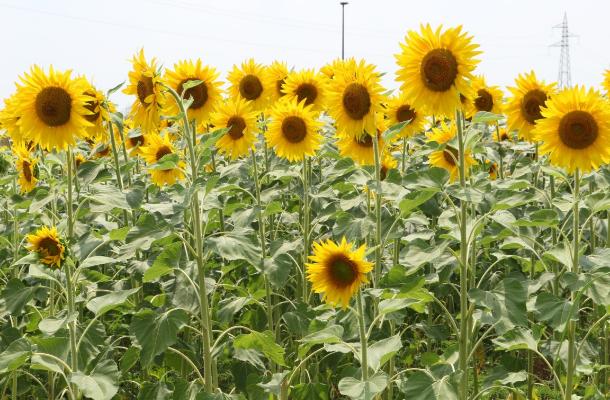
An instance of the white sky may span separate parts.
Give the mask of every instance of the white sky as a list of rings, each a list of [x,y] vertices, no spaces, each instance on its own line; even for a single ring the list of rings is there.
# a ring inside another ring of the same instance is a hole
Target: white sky
[[[0,98],[6,98],[14,89],[13,81],[33,63],[65,69],[71,68],[77,73],[86,75],[101,89],[105,90],[127,79],[130,57],[142,46],[148,57],[156,56],[168,68],[179,59],[200,57],[204,63],[216,66],[224,75],[233,65],[251,56],[265,64],[278,58],[297,68],[318,67],[341,54],[341,7],[336,0],[230,0],[219,1],[187,0],[116,0],[94,1],[64,0],[0,0],[0,77]],[[610,66],[610,0],[575,0],[352,0],[346,7],[346,56],[364,57],[385,73],[384,86],[395,89],[394,74],[396,67],[393,55],[399,51],[399,43],[409,29],[418,29],[420,23],[443,24],[447,26],[462,24],[484,51],[477,72],[484,74],[489,84],[510,85],[518,73],[534,69],[539,76],[547,80],[557,80],[559,49],[548,46],[560,40],[560,30],[552,27],[561,23],[565,11],[568,15],[570,31],[579,35],[571,41],[572,84],[601,85],[603,71]],[[129,102],[123,94],[115,94],[113,100],[124,106]]]

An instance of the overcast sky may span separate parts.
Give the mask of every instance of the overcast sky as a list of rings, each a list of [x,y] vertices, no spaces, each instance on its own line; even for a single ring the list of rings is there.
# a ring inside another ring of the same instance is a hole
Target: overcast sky
[[[0,99],[12,93],[16,77],[35,63],[45,66],[51,64],[60,69],[70,68],[89,77],[100,89],[107,89],[127,79],[130,56],[143,46],[148,57],[156,56],[166,67],[181,59],[200,57],[204,62],[216,66],[224,74],[233,65],[250,56],[263,63],[282,59],[295,68],[318,67],[341,54],[341,7],[336,0],[226,0],[222,1],[184,0],[115,0],[93,1],[67,0],[0,0],[0,77]],[[443,24],[447,26],[463,25],[483,51],[478,69],[491,84],[510,85],[518,73],[534,69],[538,75],[548,80],[557,80],[559,49],[549,45],[560,41],[560,30],[552,27],[561,23],[566,11],[570,30],[577,36],[570,40],[572,83],[600,86],[603,71],[610,67],[610,0],[570,0],[459,0],[351,0],[345,9],[346,27],[346,56],[364,57],[385,73],[384,86],[394,89],[395,54],[407,31],[418,28],[420,23]],[[119,94],[112,98],[121,105],[127,104],[125,95]]]

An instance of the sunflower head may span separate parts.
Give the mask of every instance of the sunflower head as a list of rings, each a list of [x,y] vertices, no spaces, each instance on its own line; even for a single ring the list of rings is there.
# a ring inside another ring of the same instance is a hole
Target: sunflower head
[[[88,112],[88,114],[84,116],[92,125],[87,128],[88,137],[97,140],[103,140],[107,139],[107,133],[104,125],[104,121],[110,121],[110,112],[116,112],[116,107],[114,104],[107,100],[105,95],[99,90],[85,80],[87,87],[84,94],[90,97],[85,106]]]
[[[312,284],[312,291],[322,294],[323,300],[332,305],[340,305],[344,308],[348,307],[351,298],[361,285],[368,283],[367,273],[372,270],[374,264],[365,260],[366,245],[362,245],[355,250],[353,243],[348,243],[344,237],[339,244],[330,240],[313,244],[313,255],[309,256],[311,263],[306,264],[307,278]]]
[[[350,135],[339,135],[338,137],[337,146],[342,157],[348,157],[358,164],[363,166],[375,164],[374,143],[373,144],[374,137],[367,132],[362,132],[364,133],[358,136]],[[377,136],[380,152],[383,152],[385,148],[385,143],[382,137],[382,133],[386,130],[387,126],[382,113],[377,113],[375,119],[376,124],[375,131]]]
[[[290,73],[285,80],[283,87],[283,91],[289,100],[295,99],[299,102],[304,101],[306,106],[311,105],[314,110],[321,111],[325,105],[327,86],[327,80],[311,69]]]
[[[133,120],[136,126],[140,126],[145,133],[152,132],[157,130],[161,113],[165,104],[165,95],[162,89],[162,85],[161,75],[154,57],[149,63],[146,59],[142,48],[139,53],[132,58],[132,71],[129,72],[129,83],[123,91],[123,93],[136,96],[129,115]]]
[[[380,78],[373,65],[367,63],[363,60],[356,62],[353,58],[345,61],[343,67],[336,70],[336,73],[329,86],[328,104],[329,112],[336,122],[337,130],[341,135],[360,136],[365,132],[375,132],[375,116],[377,112],[381,111],[382,89]]]
[[[515,79],[516,86],[507,88],[512,93],[505,106],[505,112],[507,116],[507,123],[509,131],[516,130],[519,137],[527,141],[533,141],[532,132],[537,121],[542,118],[541,111],[547,101],[555,92],[555,83],[547,84],[543,81],[539,81],[535,74],[532,70],[529,74],[521,74]]]
[[[232,97],[240,97],[248,101],[252,101],[253,108],[258,111],[263,111],[269,102],[271,93],[275,88],[270,87],[266,77],[267,75],[265,67],[257,63],[253,59],[249,59],[241,64],[241,66],[234,65],[232,71],[228,74],[228,79],[230,83],[230,93]]]
[[[534,139],[542,142],[540,149],[541,154],[548,154],[551,163],[557,166],[565,168],[570,173],[578,169],[582,172],[588,172],[610,162],[610,106],[600,93],[592,89],[586,90],[583,86],[565,89],[547,101],[541,112],[543,118],[536,121],[536,125],[533,131]]]
[[[317,113],[312,110],[312,106],[305,105],[305,100],[299,102],[295,99],[286,99],[277,103],[271,111],[270,116],[271,121],[265,134],[266,141],[273,148],[278,156],[286,159],[291,162],[296,161],[303,160],[305,156],[313,156],[321,146],[323,138],[319,131],[321,124],[317,119]]]
[[[456,181],[459,177],[459,151],[448,143],[456,136],[457,132],[455,124],[448,126],[442,121],[439,127],[434,127],[429,134],[427,138],[427,142],[435,142],[440,145],[440,149],[429,154],[429,161],[430,165],[444,169],[448,171],[450,175],[450,181]],[[467,177],[469,173],[470,167],[476,164],[476,163],[469,150],[465,150],[464,158],[465,164],[465,172]]]
[[[172,70],[166,70],[165,75],[165,80],[169,86],[186,99],[193,99],[187,111],[189,120],[195,119],[198,123],[207,119],[217,103],[222,100],[222,94],[221,83],[218,79],[219,73],[212,67],[203,65],[201,60],[197,59],[195,62],[188,60],[178,61]],[[175,115],[179,113],[178,105],[173,101],[167,101],[167,110],[171,115]],[[191,81],[202,81],[197,86],[191,87],[184,90],[184,85]]]
[[[20,135],[26,140],[30,140],[47,150],[56,149],[62,150],[75,143],[77,138],[81,138],[87,136],[87,128],[93,125],[86,118],[90,113],[85,106],[92,98],[85,94],[87,83],[83,78],[72,79],[70,71],[63,72],[56,70],[51,66],[48,73],[37,66],[33,66],[29,73],[25,73],[21,80],[15,100],[15,114]]]
[[[158,186],[171,185],[185,178],[183,170],[186,165],[183,161],[179,160],[174,166],[167,168],[160,168],[160,163],[165,156],[176,154],[174,146],[167,136],[162,136],[158,134],[152,134],[147,137],[147,143],[140,148],[141,155],[150,166],[149,171],[152,182]]]
[[[17,112],[17,93],[15,93],[4,100],[4,108],[0,112],[0,128],[6,131],[11,138],[12,142],[19,142],[23,140],[23,138],[20,132],[18,124],[19,119],[19,115]]]
[[[381,180],[385,180],[390,170],[395,169],[398,165],[396,160],[387,150],[382,156],[381,164],[380,173]]]
[[[510,133],[506,127],[502,127],[495,130],[492,134],[493,140],[499,142],[508,142],[512,141],[512,137]]]
[[[59,268],[65,257],[65,247],[59,238],[56,227],[50,227],[43,226],[33,234],[28,234],[26,238],[28,242],[27,247],[29,251],[38,253],[40,262],[49,266]]]
[[[79,166],[88,160],[86,158],[82,153],[78,152],[80,153],[76,153],[74,157],[75,166],[78,170]]]
[[[400,133],[400,137],[409,137],[423,131],[426,120],[424,114],[416,110],[403,91],[397,96],[390,98],[387,104],[386,115],[390,126],[392,126],[405,121],[409,121],[408,124],[403,127]]]
[[[283,90],[283,86],[289,73],[288,67],[286,63],[278,61],[273,61],[266,69],[266,76],[267,86],[271,88],[270,92],[270,96],[272,101],[276,101],[283,97],[285,94]]]
[[[338,72],[344,67],[345,63],[346,62],[342,59],[336,59],[326,64],[320,68],[320,72],[329,79],[333,79]]]
[[[34,189],[38,181],[38,171],[36,158],[32,157],[25,143],[19,142],[13,146],[13,153],[17,156],[16,165],[18,173],[18,183],[22,194],[28,193]]]
[[[472,43],[472,38],[462,31],[461,26],[443,31],[440,25],[435,31],[428,25],[420,27],[420,33],[413,31],[409,31],[405,39],[405,43],[401,43],[402,52],[396,56],[399,69],[397,73],[397,79],[415,107],[433,115],[444,116],[451,116],[460,105],[460,92],[467,97],[470,91],[468,80],[472,78],[472,72],[478,63],[475,57],[480,53],[477,49],[478,45]]]
[[[489,176],[491,180],[496,180],[498,176],[498,167],[497,163],[489,161],[488,162],[488,170]]]
[[[241,98],[237,97],[226,101],[218,105],[216,110],[211,117],[211,123],[216,129],[230,128],[216,143],[219,152],[226,155],[232,159],[236,159],[246,155],[253,148],[256,141],[257,112],[252,109],[252,103]]]
[[[500,114],[502,111],[502,101],[503,95],[501,89],[496,86],[488,86],[483,76],[476,76],[471,80],[472,98],[466,103],[465,112],[465,117],[473,117],[478,112],[490,112],[496,114]]]

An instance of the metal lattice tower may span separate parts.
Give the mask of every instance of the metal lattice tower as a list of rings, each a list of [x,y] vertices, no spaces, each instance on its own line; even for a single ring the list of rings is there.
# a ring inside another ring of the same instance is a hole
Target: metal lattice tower
[[[563,22],[560,24],[553,27],[561,29],[561,41],[553,44],[551,47],[560,47],[560,54],[558,76],[557,81],[560,89],[566,88],[571,86],[571,68],[569,43],[569,39],[574,36],[569,32],[568,27],[567,13],[564,13]]]

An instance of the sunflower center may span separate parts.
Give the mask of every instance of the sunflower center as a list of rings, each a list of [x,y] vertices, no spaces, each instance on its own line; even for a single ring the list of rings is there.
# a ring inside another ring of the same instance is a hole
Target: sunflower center
[[[362,119],[368,114],[371,107],[371,99],[368,91],[366,87],[359,83],[351,83],[344,89],[342,100],[343,106],[345,111],[351,119],[358,120]]]
[[[152,77],[148,77],[144,76],[138,81],[137,86],[137,95],[139,100],[143,105],[147,105],[146,98],[154,93],[154,86],[153,82]]]
[[[243,132],[246,126],[245,120],[239,116],[232,116],[227,122],[227,126],[230,127],[229,131],[227,132],[230,137],[234,140],[238,140],[244,136]]]
[[[316,86],[310,83],[305,83],[298,86],[296,90],[296,94],[299,102],[305,99],[305,105],[309,105],[314,103],[317,97],[318,93]]]
[[[521,103],[521,111],[522,115],[530,124],[534,124],[536,120],[542,118],[541,112],[541,108],[544,104],[547,99],[547,96],[545,92],[539,89],[535,89],[527,92],[524,96]]]
[[[280,97],[284,96],[285,94],[282,89],[285,82],[285,78],[276,81],[276,88],[277,92]]]
[[[380,179],[384,181],[387,176],[388,171],[388,167],[384,165],[382,165],[380,169]]]
[[[507,141],[509,138],[508,133],[504,132],[500,135],[500,140],[503,141]]]
[[[457,165],[455,160],[459,160],[459,155],[458,150],[454,149],[455,148],[446,147],[443,152],[443,156],[446,162],[453,166]]]
[[[60,254],[60,249],[58,243],[55,239],[48,237],[44,237],[39,243],[39,248],[40,248],[45,251],[48,255],[52,256],[56,256]]]
[[[489,112],[492,110],[494,103],[492,95],[488,91],[484,89],[479,89],[477,93],[477,97],[474,102],[475,106],[478,111],[484,111]]]
[[[467,97],[465,96],[461,93],[459,94],[460,102],[462,105],[466,103],[467,101]]]
[[[90,100],[85,103],[85,108],[92,113],[84,116],[87,121],[92,122],[92,123],[97,121],[100,115],[99,104],[100,103],[96,100]],[[87,91],[84,94],[95,98],[95,93],[94,93]]]
[[[598,126],[595,120],[591,114],[587,112],[579,110],[575,110],[568,113],[562,117],[559,126],[559,135],[562,142],[567,146],[573,149],[585,149],[594,143],[598,136]]]
[[[420,72],[424,85],[429,89],[436,92],[443,92],[449,90],[454,83],[458,73],[458,64],[456,59],[452,52],[446,49],[438,48],[427,53],[422,60]]]
[[[208,99],[208,90],[204,81],[198,85],[187,89],[184,94],[184,98],[187,99],[192,98],[193,101],[189,108],[192,109],[198,109],[204,106]],[[178,88],[178,93],[182,93],[184,84],[190,81],[197,80],[197,78],[188,78],[179,83]]]
[[[305,137],[307,133],[307,127],[305,123],[302,118],[295,116],[289,116],[284,119],[281,126],[282,133],[285,139],[292,143],[300,143]]]
[[[373,147],[373,140],[371,135],[369,134],[364,134],[364,135],[355,139],[356,143],[362,147],[371,148]]]
[[[28,182],[31,182],[32,180],[32,176],[31,165],[29,161],[23,160],[22,164],[23,168],[23,174],[25,178]]]
[[[414,109],[413,109],[408,105],[401,105],[396,112],[396,118],[398,122],[402,122],[415,119],[417,114],[416,113]]]
[[[132,147],[139,146],[144,144],[144,136],[141,135],[139,136],[130,137],[129,140]]]
[[[35,106],[37,115],[47,126],[55,127],[63,125],[69,121],[71,113],[72,99],[68,92],[62,88],[58,87],[46,87],[40,91],[36,97]]]
[[[166,155],[171,154],[173,153],[169,146],[163,145],[157,150],[157,151],[155,155],[157,161],[161,160],[162,157]]]
[[[330,266],[329,270],[331,281],[332,279],[334,286],[343,287],[349,286],[356,281],[358,274],[358,269],[355,263],[343,254],[336,254],[329,263]]]
[[[255,100],[259,98],[263,90],[262,84],[260,80],[256,75],[248,74],[242,78],[239,84],[239,89],[241,96],[248,100]]]

